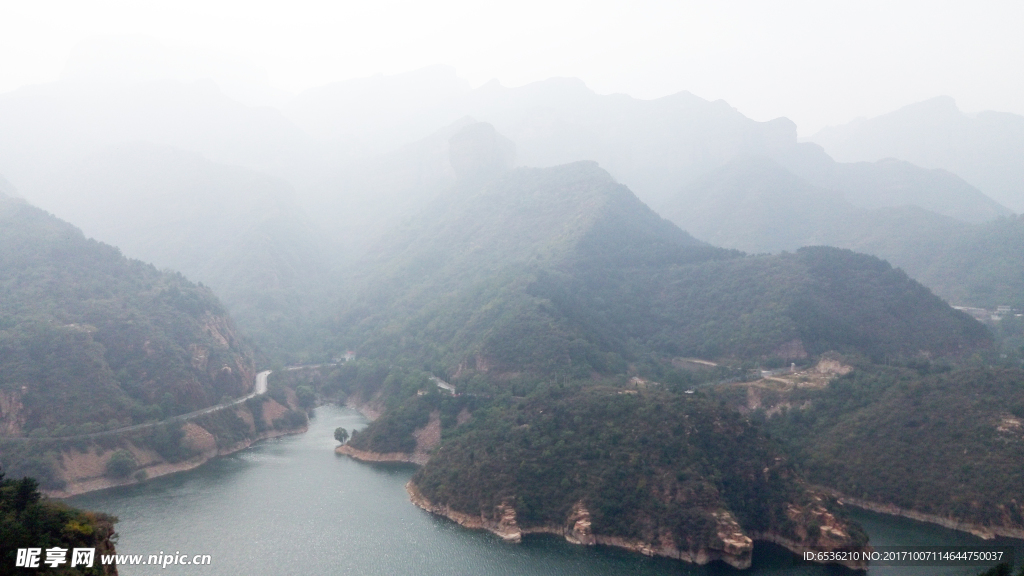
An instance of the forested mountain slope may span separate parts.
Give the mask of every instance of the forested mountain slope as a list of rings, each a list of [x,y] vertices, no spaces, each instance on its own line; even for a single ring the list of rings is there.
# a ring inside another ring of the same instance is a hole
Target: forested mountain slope
[[[805,246],[826,244],[833,229],[858,210],[838,192],[818,187],[797,176],[773,160],[762,156],[738,159],[701,177],[689,185],[681,188],[673,198],[665,203],[662,215],[697,237],[714,245],[755,253],[789,251]]]
[[[838,348],[871,355],[958,354],[989,345],[990,339],[981,325],[951,308],[901,272],[872,257],[826,248],[805,249],[795,254],[752,257],[702,244],[660,217],[593,163],[578,163],[552,168],[511,170],[482,183],[464,181],[381,244],[364,265],[363,290],[342,315],[339,327],[352,327],[342,338],[368,355],[409,355],[441,364],[449,374],[472,367],[482,371],[569,370],[577,374],[621,372],[625,362],[650,354],[725,357],[799,357]]]
[[[78,229],[20,200],[0,196],[0,392],[3,398],[2,429],[4,435],[62,436],[154,420],[214,404],[224,397],[237,397],[251,390],[255,378],[252,352],[236,333],[233,323],[210,289],[191,283],[179,274],[159,271],[151,265],[125,258],[116,248],[85,238]]]
[[[915,206],[965,222],[978,223],[1009,215],[1011,211],[953,173],[940,169],[926,169],[902,160],[884,159],[873,162],[841,163],[830,158],[819,145],[811,143],[798,143],[772,154],[767,155],[807,182],[831,192],[839,192],[845,200],[857,207],[869,209],[906,206]]]
[[[1013,535],[1024,535],[1024,518],[1020,479],[1024,472],[1024,374],[1019,368],[952,367],[921,362],[907,366],[862,366],[824,387],[779,387],[773,382],[727,385],[719,393],[738,402],[743,409],[768,414],[768,424],[773,436],[789,446],[792,458],[811,481],[859,499],[974,525],[976,530]]]
[[[412,479],[414,501],[428,509],[455,517],[476,518],[507,539],[537,531],[553,533],[579,543],[612,545],[702,563],[719,558],[736,567],[749,566],[753,540],[773,540],[796,551],[809,547],[821,550],[859,548],[867,544],[867,535],[826,498],[808,487],[776,444],[745,418],[700,396],[643,392],[628,394],[616,389],[591,388],[581,391],[553,388],[547,393],[499,404],[478,412],[470,422],[451,431],[451,437]]]
[[[126,254],[182,271],[189,278],[211,286],[262,350],[279,360],[300,362],[326,351],[319,349],[326,336],[316,325],[341,283],[333,273],[338,262],[356,258],[454,184],[454,170],[447,158],[448,138],[472,118],[490,121],[515,143],[517,164],[552,166],[580,160],[596,161],[656,210],[671,209],[679,190],[750,156],[771,157],[812,186],[828,191],[825,199],[815,200],[802,191],[786,210],[766,201],[756,213],[734,203],[758,222],[753,226],[721,227],[731,233],[708,237],[670,213],[672,219],[703,240],[756,252],[824,243],[861,250],[861,241],[839,242],[803,229],[809,226],[833,229],[829,214],[840,204],[866,209],[914,205],[957,219],[980,223],[1007,211],[955,176],[901,162],[839,164],[815,145],[797,143],[795,125],[784,119],[756,123],[721,101],[711,103],[686,92],[648,102],[621,95],[599,95],[573,79],[554,79],[517,88],[490,84],[471,91],[440,68],[409,76],[340,86],[295,100],[307,127],[319,117],[332,118],[315,137],[306,136],[276,112],[239,105],[205,83],[143,83],[115,86],[75,81],[27,89],[0,98],[0,118],[12,127],[0,140],[12,177],[26,197],[83,227],[87,234],[121,247]],[[387,142],[341,151],[352,134],[369,134],[386,124]],[[757,229],[784,218],[774,229],[782,239],[757,245]],[[430,102],[414,102],[396,92],[423,85]],[[360,119],[369,94],[381,104],[380,114]],[[102,133],[89,119],[96,117],[117,128]],[[259,168],[260,172],[211,162],[207,158]],[[727,221],[732,215],[700,219],[702,223]],[[880,249],[871,253],[887,258],[894,252]],[[165,99],[154,96],[161,86],[168,89]],[[403,140],[420,134],[427,137],[412,143]],[[363,103],[339,110],[345,101]],[[894,261],[911,272],[908,261]]]
[[[995,309],[998,305],[1024,309],[1024,219],[1020,216],[1002,218],[981,224],[967,225],[912,208],[861,214],[859,227],[853,223],[838,227],[834,244],[877,255],[904,269],[910,275],[953,304]]]
[[[4,537],[3,546],[0,550],[0,560],[3,564],[5,574],[27,573],[27,568],[16,570],[19,549],[36,548],[41,550],[39,561],[40,568],[33,570],[43,572],[47,567],[43,550],[55,548],[64,549],[66,553],[76,548],[95,548],[96,561],[94,569],[79,565],[75,568],[63,567],[61,573],[75,575],[110,575],[117,574],[116,566],[102,565],[99,561],[102,556],[115,554],[117,535],[114,531],[115,518],[102,513],[90,512],[73,508],[60,501],[43,498],[38,488],[38,483],[31,478],[9,479],[0,472],[0,532]]]
[[[370,252],[351,283],[358,291],[335,321],[338,345],[354,349],[361,359],[336,369],[327,387],[384,409],[382,417],[353,437],[345,452],[359,456],[429,454],[430,460],[409,486],[414,503],[470,526],[487,528],[511,540],[531,531],[553,532],[579,542],[608,544],[700,562],[716,558],[744,567],[754,539],[769,539],[794,549],[863,546],[865,535],[813,490],[759,426],[686,388],[687,377],[673,372],[673,360],[683,357],[713,359],[739,366],[799,361],[834,349],[873,359],[931,356],[956,358],[992,347],[992,337],[980,323],[953,309],[903,273],[877,258],[835,248],[815,247],[778,255],[751,256],[702,243],[661,217],[592,161],[552,167],[503,169],[493,128],[471,124],[450,140],[453,154],[474,145],[478,154],[458,156],[459,180]],[[432,375],[448,380],[460,396],[439,391]],[[429,435],[437,446],[420,446]]]

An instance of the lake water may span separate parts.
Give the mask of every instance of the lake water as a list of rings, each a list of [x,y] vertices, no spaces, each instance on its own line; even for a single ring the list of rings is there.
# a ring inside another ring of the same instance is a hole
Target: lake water
[[[120,554],[211,554],[213,564],[199,567],[169,566],[165,569],[141,566],[119,566],[122,576],[150,574],[247,575],[597,575],[740,574],[720,562],[702,567],[665,559],[649,558],[612,548],[575,546],[553,536],[526,537],[521,545],[504,544],[488,533],[469,530],[420,510],[409,502],[404,486],[415,470],[407,465],[367,465],[334,454],[333,430],[339,426],[359,430],[368,422],[355,411],[327,405],[318,409],[306,434],[270,440],[230,456],[214,460],[196,470],[155,479],[141,485],[108,490],[69,499],[73,505],[107,512],[119,516],[117,549]],[[876,545],[994,544],[967,535],[914,521],[857,511],[854,517],[864,525]],[[753,567],[741,574],[781,576],[858,574],[841,568],[804,564],[780,547],[756,544]],[[872,567],[871,576],[901,576],[933,574],[972,575],[980,569],[898,568]]]

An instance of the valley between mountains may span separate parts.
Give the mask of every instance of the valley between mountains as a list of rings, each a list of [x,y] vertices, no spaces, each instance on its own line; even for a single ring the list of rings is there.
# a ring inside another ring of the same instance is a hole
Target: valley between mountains
[[[684,93],[652,101],[599,95],[571,80],[557,79],[513,89],[488,84],[444,103],[426,124],[367,137],[365,148],[347,148],[333,131],[358,125],[339,121],[306,131],[295,124],[331,99],[308,93],[303,108],[268,116],[192,86],[178,86],[161,100],[238,113],[211,117],[223,139],[215,146],[195,121],[183,122],[173,137],[144,123],[123,126],[133,138],[112,141],[84,126],[57,157],[19,121],[0,137],[0,166],[18,186],[0,180],[0,463],[8,479],[35,478],[33,488],[57,497],[137,483],[197,466],[270,437],[305,432],[314,407],[330,402],[358,407],[374,421],[342,442],[336,452],[369,462],[412,462],[420,466],[406,488],[413,504],[469,528],[488,530],[509,543],[540,533],[694,563],[748,568],[757,542],[772,542],[794,552],[869,549],[869,535],[848,514],[850,504],[898,513],[987,536],[1024,537],[1024,220],[976,186],[992,181],[890,158],[837,162],[820,146],[798,140],[788,119],[754,122],[727,105]],[[818,138],[850,158],[875,141],[852,129]],[[24,110],[26,93],[0,97],[0,120]],[[60,93],[90,88],[58,84],[38,90]],[[31,153],[50,159],[39,165],[24,160]]]

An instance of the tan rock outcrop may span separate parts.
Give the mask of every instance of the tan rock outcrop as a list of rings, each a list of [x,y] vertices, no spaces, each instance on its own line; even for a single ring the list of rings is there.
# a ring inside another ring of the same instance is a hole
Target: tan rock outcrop
[[[581,502],[574,506],[565,524],[561,526],[533,526],[525,528],[518,525],[515,509],[509,503],[503,503],[491,511],[481,511],[479,515],[469,514],[453,509],[449,506],[435,504],[425,497],[411,480],[406,486],[411,502],[430,513],[448,518],[466,528],[487,530],[497,535],[505,542],[518,543],[524,534],[552,534],[561,536],[571,543],[585,545],[602,545],[618,547],[649,556],[662,556],[699,564],[705,564],[714,560],[721,560],[737,568],[750,567],[753,541],[739,530],[739,525],[726,510],[716,515],[719,522],[718,534],[721,546],[703,548],[696,550],[679,550],[671,540],[660,539],[656,542],[647,542],[640,540],[615,536],[597,535],[592,532],[590,513]]]
[[[215,435],[195,422],[186,422],[183,426],[184,437],[182,441],[194,454],[191,458],[177,462],[168,462],[154,450],[146,447],[144,442],[129,432],[109,444],[89,444],[83,450],[68,446],[59,452],[57,464],[59,477],[66,483],[64,489],[45,491],[48,495],[61,498],[122,485],[137,483],[142,478],[151,478],[193,469],[216,457],[233,453],[244,449],[261,440],[284,435],[305,432],[306,429],[280,430],[271,429],[261,433],[256,432],[253,416],[244,403],[231,409],[249,426],[249,438],[232,444],[219,446]],[[127,449],[134,457],[138,466],[135,473],[126,478],[112,478],[106,475],[106,465],[113,451]],[[264,404],[264,417],[271,416],[276,417],[289,409],[273,401]]]
[[[427,425],[414,431],[413,435],[416,440],[416,447],[413,453],[394,452],[390,453],[378,453],[356,449],[349,445],[338,446],[334,451],[338,454],[346,455],[360,461],[371,462],[400,462],[424,465],[429,461],[432,452],[441,441],[441,429],[440,414],[437,410],[430,414]]]
[[[0,393],[0,436],[21,436],[26,419],[23,405],[21,401],[21,393],[17,391],[5,391]]]

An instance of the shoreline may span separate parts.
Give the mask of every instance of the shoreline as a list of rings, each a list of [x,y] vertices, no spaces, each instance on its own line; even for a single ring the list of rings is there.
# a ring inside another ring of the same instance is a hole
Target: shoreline
[[[440,443],[441,435],[441,424],[437,410],[431,413],[427,424],[423,427],[416,429],[413,433],[416,443],[416,449],[411,453],[399,452],[381,453],[357,449],[346,443],[335,448],[335,453],[339,455],[346,455],[354,459],[365,462],[392,463],[407,463],[422,466],[428,462],[434,449]],[[350,399],[345,402],[346,407],[356,410],[371,422],[380,416],[380,412],[366,402],[360,402]]]
[[[298,429],[280,431],[274,430],[260,434],[253,438],[235,444],[227,448],[207,450],[190,459],[174,463],[162,462],[139,467],[136,472],[141,471],[146,472],[146,478],[141,481],[130,478],[118,480],[103,476],[88,478],[69,483],[63,490],[42,490],[47,497],[59,499],[64,499],[110,488],[141,484],[152,479],[195,469],[216,458],[236,453],[250,447],[254,444],[261,441],[282,436],[305,433],[308,429],[308,425]]]
[[[771,533],[756,533],[754,538],[741,534],[719,534],[724,544],[722,549],[706,547],[696,550],[680,550],[674,546],[662,545],[624,537],[592,534],[589,512],[580,505],[575,507],[569,519],[572,526],[540,526],[521,528],[515,522],[515,510],[510,507],[501,506],[497,510],[501,516],[500,520],[488,519],[453,510],[449,507],[437,505],[425,497],[411,480],[406,485],[406,490],[413,504],[429,513],[446,518],[466,528],[489,531],[508,543],[520,543],[523,535],[536,534],[548,534],[562,537],[571,544],[612,546],[648,556],[664,557],[703,566],[718,559],[734,568],[742,570],[751,567],[754,541],[768,542],[785,548],[795,555],[800,556],[811,548]],[[855,570],[867,570],[867,563],[831,562]],[[730,518],[727,523],[736,522]]]
[[[1024,540],[1024,528],[1012,528],[1001,526],[987,526],[907,509],[901,508],[895,505],[882,503],[849,496],[831,488],[816,486],[814,487],[836,498],[843,505],[847,505],[872,512],[893,516],[898,516],[925,523],[937,525],[948,529],[971,534],[985,540],[989,540],[999,537],[1003,537]]]
[[[843,505],[848,505],[876,513],[907,518],[912,520],[937,525],[948,529],[971,534],[985,540],[1002,537],[1024,540],[1024,528],[1014,528],[978,525],[973,523],[901,508],[893,505],[851,497],[828,487],[813,485],[812,487],[835,498]],[[380,454],[351,448],[347,444],[335,448],[336,454],[343,454],[364,462],[387,462],[408,463],[423,466],[429,459],[429,455],[401,453]],[[784,538],[769,534],[759,534],[757,539],[778,544],[798,554],[804,550],[799,545]],[[345,405],[358,411],[371,421],[379,417],[379,412],[371,408],[368,403],[348,400]],[[549,533],[566,536],[564,530],[552,529]],[[522,533],[530,533],[531,529],[524,529]]]
[[[421,466],[426,464],[429,456],[422,454],[412,454],[400,452],[388,453],[380,453],[365,451],[353,448],[347,444],[335,447],[335,453],[339,455],[346,455],[358,461],[376,463],[404,463],[413,464]]]
[[[612,536],[595,535],[590,532],[589,512],[575,522],[572,530],[556,526],[540,526],[521,528],[515,523],[515,511],[510,508],[502,508],[502,519],[498,521],[485,519],[481,516],[474,516],[434,504],[422,494],[411,480],[405,485],[412,504],[432,514],[446,518],[466,528],[491,532],[507,543],[520,543],[523,535],[536,534],[546,534],[563,537],[568,543],[587,546],[600,545],[617,547],[648,556],[657,556],[675,559],[699,565],[703,565],[715,560],[720,560],[737,569],[745,569],[751,566],[752,542],[741,542],[733,554],[724,551],[705,549],[693,552],[653,546],[649,543],[637,540]]]

